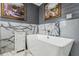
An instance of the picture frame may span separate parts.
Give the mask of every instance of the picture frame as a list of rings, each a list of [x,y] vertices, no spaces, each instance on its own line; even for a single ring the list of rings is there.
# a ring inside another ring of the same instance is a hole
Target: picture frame
[[[44,16],[45,20],[47,20],[57,18],[61,16],[61,4],[59,3],[46,3],[44,6]]]
[[[12,19],[19,20],[24,20],[24,4],[22,3],[1,3],[1,17],[4,18]]]

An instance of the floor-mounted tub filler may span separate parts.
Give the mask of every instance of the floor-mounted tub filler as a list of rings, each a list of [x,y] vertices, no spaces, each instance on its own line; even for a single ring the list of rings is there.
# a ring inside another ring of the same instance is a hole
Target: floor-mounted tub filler
[[[36,34],[32,34],[34,35],[27,35],[27,40],[28,52],[29,50],[31,54],[35,56],[68,56],[74,41],[73,39],[63,38],[59,37],[55,37],[46,35]]]

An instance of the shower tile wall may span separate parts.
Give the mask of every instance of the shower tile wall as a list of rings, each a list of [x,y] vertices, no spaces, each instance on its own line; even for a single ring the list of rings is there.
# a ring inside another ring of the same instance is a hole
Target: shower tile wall
[[[42,34],[55,36],[59,36],[60,34],[59,22],[55,22],[57,23],[53,23],[41,24],[39,26],[39,34]]]
[[[23,23],[9,22],[0,21],[0,53],[3,53],[8,52],[14,50],[15,39],[14,32],[16,30],[20,30],[25,31],[27,35],[32,34],[38,33],[37,32],[37,25],[33,24],[27,24]]]

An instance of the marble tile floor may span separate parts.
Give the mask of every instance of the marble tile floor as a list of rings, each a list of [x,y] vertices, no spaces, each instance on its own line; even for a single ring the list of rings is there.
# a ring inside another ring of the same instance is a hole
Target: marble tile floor
[[[32,56],[32,54],[27,50],[17,53],[14,51],[5,53],[0,55],[1,56]]]

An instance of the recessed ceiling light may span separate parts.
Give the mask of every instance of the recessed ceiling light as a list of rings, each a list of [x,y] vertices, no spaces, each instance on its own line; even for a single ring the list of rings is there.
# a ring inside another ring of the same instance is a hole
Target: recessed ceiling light
[[[35,5],[39,6],[43,3],[34,3]]]

